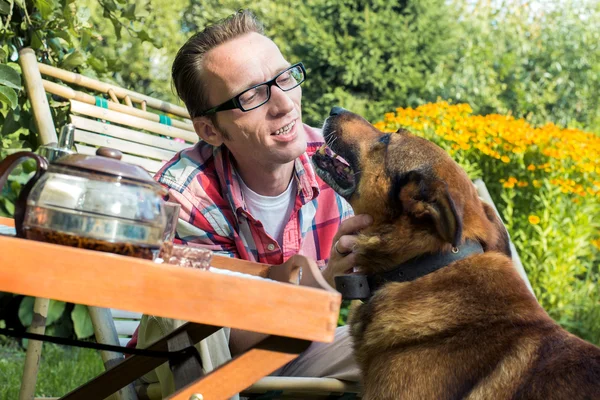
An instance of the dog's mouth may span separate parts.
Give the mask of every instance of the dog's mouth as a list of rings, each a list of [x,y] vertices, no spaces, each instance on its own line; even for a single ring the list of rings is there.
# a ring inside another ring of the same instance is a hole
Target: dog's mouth
[[[353,157],[349,153],[346,158],[339,148],[337,149],[341,156],[338,156],[337,152],[333,149],[325,144],[311,157],[313,164],[318,175],[331,187],[339,194],[348,201],[355,191],[357,186],[356,172],[352,165]]]

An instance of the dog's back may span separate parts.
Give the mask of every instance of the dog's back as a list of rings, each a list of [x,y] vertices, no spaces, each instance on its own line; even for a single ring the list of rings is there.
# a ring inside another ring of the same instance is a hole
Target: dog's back
[[[482,254],[457,263],[412,282],[389,284],[377,293],[351,316],[352,333],[356,341],[356,355],[365,372],[365,380],[370,381],[364,396],[369,399],[592,399],[600,398],[600,350],[565,331],[556,324],[537,303],[512,266],[510,258],[497,254]],[[502,282],[503,291],[498,291],[497,282]]]

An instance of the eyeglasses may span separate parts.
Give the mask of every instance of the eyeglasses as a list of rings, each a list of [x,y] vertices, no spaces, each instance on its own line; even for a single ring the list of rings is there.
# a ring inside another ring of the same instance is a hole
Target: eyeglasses
[[[207,110],[199,115],[204,116],[216,113],[216,112],[234,109],[239,109],[245,112],[255,109],[263,105],[269,101],[271,94],[271,86],[275,85],[283,91],[286,92],[295,88],[305,81],[306,77],[306,72],[302,63],[298,63],[293,65],[281,72],[271,80],[254,86],[246,90],[229,100],[217,106]]]

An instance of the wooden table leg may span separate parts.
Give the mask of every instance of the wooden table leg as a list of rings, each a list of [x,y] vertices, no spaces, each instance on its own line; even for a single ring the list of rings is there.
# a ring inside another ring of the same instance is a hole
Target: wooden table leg
[[[191,384],[167,398],[171,400],[188,400],[195,394],[200,395],[195,398],[206,400],[225,400],[247,388],[255,382],[293,360],[312,343],[308,341],[277,336],[270,336],[246,352],[240,355]]]
[[[99,398],[103,399],[114,393],[131,382],[164,363],[168,358],[138,356],[134,355],[126,359],[87,383],[75,389],[61,398],[61,400],[73,400]],[[220,329],[220,327],[191,323],[187,323],[151,345],[146,349],[158,351],[168,351],[168,341],[179,335],[181,333],[186,331],[192,343],[197,343]]]

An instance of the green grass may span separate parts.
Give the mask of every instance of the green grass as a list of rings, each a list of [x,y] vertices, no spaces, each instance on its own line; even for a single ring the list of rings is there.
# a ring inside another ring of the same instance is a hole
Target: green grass
[[[94,350],[63,346],[45,343],[43,347],[41,362],[36,385],[35,396],[58,397],[66,394],[75,388],[103,372],[104,368],[99,353]],[[11,400],[18,399],[26,352],[14,345],[6,344],[0,347],[0,400]]]

